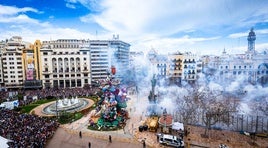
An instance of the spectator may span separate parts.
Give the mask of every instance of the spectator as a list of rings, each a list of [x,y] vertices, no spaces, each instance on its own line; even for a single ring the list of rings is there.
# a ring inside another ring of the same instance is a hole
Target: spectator
[[[79,135],[79,137],[82,138],[82,132],[80,130]]]
[[[110,134],[109,137],[109,142],[112,143],[112,138]]]
[[[29,147],[36,148],[34,147],[40,148],[44,147],[48,139],[50,139],[54,134],[59,125],[58,123],[53,120],[47,118],[35,116],[36,115],[23,114],[10,110],[4,109],[0,109],[0,135],[9,139],[13,141],[9,146],[10,148],[21,147]]]

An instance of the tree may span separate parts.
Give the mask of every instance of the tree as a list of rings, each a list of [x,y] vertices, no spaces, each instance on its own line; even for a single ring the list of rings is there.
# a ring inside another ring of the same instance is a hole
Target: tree
[[[208,87],[207,86],[204,90],[205,95],[201,98],[200,103],[201,110],[202,116],[202,120],[205,125],[205,131],[204,135],[205,137],[209,137],[209,135],[208,133],[212,126],[219,122],[229,124],[230,113],[232,113],[236,111],[236,106],[232,104],[232,101],[230,101],[230,98],[226,98],[223,94],[223,92],[218,90],[212,90]]]
[[[177,105],[178,103],[177,109],[182,118],[184,126],[184,130],[185,128],[186,130],[189,123],[193,123],[197,120],[198,112],[198,108],[199,103],[198,102],[200,96],[201,98],[202,94],[197,91],[194,90],[196,89],[191,88],[187,88],[185,89],[186,93],[182,97],[178,96],[177,101]]]

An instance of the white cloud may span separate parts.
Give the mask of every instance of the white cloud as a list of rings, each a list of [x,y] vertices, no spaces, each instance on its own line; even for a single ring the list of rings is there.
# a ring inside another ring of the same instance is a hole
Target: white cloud
[[[75,4],[79,3],[83,5],[85,7],[91,10],[92,11],[99,11],[99,4],[98,6],[99,0],[64,0],[68,3],[71,4]]]
[[[242,32],[230,34],[228,37],[231,38],[239,38],[248,36],[248,32],[249,34],[248,30],[247,32]],[[254,32],[258,35],[264,34],[268,34],[268,29],[260,29],[258,30],[254,30]]]
[[[259,43],[261,44],[256,44],[255,47],[256,50],[261,52],[262,51],[265,49],[267,50],[268,48],[268,43]]]
[[[268,29],[262,29],[260,30],[256,30],[256,34],[268,34]]]
[[[21,14],[22,15],[12,16],[10,17],[0,16],[0,23],[32,23],[37,24],[38,22],[39,21],[28,17],[27,15]]]
[[[10,38],[13,36],[22,36],[23,40],[26,41],[33,43],[34,43],[34,41],[38,39],[42,41],[48,40],[47,41],[51,40],[64,39],[92,39],[93,37],[92,35],[88,33],[82,32],[78,30],[70,28],[57,28],[52,26],[50,27],[46,27],[40,28],[37,30],[36,30],[32,28],[25,28],[25,27],[20,25],[16,26],[13,25],[12,27],[14,27],[12,29],[4,31],[2,29],[1,38],[3,39]]]
[[[24,8],[20,8],[8,6],[4,6],[0,5],[0,8],[4,8],[6,10],[4,11],[9,11],[8,13],[4,13],[2,9],[0,9],[0,22],[2,27],[0,27],[1,37],[3,39],[11,38],[12,36],[16,36],[18,35],[23,37],[23,40],[33,43],[36,39],[45,40],[64,38],[77,39],[83,39],[94,38],[91,34],[80,31],[79,30],[65,27],[65,28],[56,27],[48,22],[42,22],[36,19],[31,18],[25,14],[21,14],[21,12],[25,12],[30,11],[34,12],[39,13],[38,10],[31,8],[26,7]],[[53,16],[48,17],[52,19],[55,17]]]
[[[225,47],[229,50],[236,49],[243,52],[247,49],[246,44],[238,44],[234,41],[225,41],[232,43],[231,47],[223,45],[217,44],[221,38],[230,32],[236,32],[232,30],[246,26],[247,30],[243,32],[231,34],[228,37],[232,39],[242,37],[246,37],[250,28],[258,21],[268,21],[266,10],[267,6],[264,2],[255,3],[257,2],[249,0],[246,4],[243,0],[221,0],[217,1],[211,0],[202,1],[196,0],[183,1],[177,0],[137,0],[133,1],[129,0],[65,0],[67,7],[74,8],[81,4],[90,10],[90,14],[80,17],[80,21],[84,23],[87,22],[91,25],[97,23],[104,30],[98,30],[98,39],[107,39],[112,37],[112,34],[119,34],[122,40],[131,43],[131,50],[145,50],[153,48],[165,52],[169,50],[178,50],[182,49],[189,50],[195,49],[195,50],[207,48],[207,50],[214,50],[210,47],[204,46],[200,43],[206,42],[214,46],[213,48],[220,48],[220,52]],[[80,38],[84,36],[84,38],[96,38],[96,36],[83,32],[78,29],[56,27],[52,24],[48,22],[43,22],[26,15],[26,12],[42,13],[31,7],[20,8],[0,5],[0,23],[10,23],[14,25],[24,25],[24,31],[17,30],[17,33],[28,33],[33,38],[40,38],[41,40],[53,38],[53,39],[62,38]],[[267,34],[267,29],[255,31],[259,34]],[[207,33],[204,38],[202,32]],[[21,36],[28,38],[26,34]],[[14,29],[12,34],[16,35]],[[262,44],[263,47],[267,47],[267,45]],[[2,32],[8,32],[2,29]],[[262,46],[258,44],[256,47]],[[51,19],[55,18],[52,15]],[[253,16],[254,21],[251,20]]]
[[[40,12],[36,9],[29,7],[19,8],[11,6],[5,6],[0,4],[0,16],[5,15],[15,15],[19,13],[23,13],[27,12],[31,11],[29,12],[42,13]]]
[[[169,35],[180,31],[189,30],[194,30],[198,28],[213,26],[230,24],[234,24],[243,22],[245,24],[246,20],[253,14],[258,16],[260,15],[267,14],[263,11],[259,11],[255,12],[258,7],[253,2],[249,2],[252,6],[248,8],[248,4],[240,1],[233,2],[229,1],[217,1],[209,0],[201,2],[197,0],[184,1],[172,0],[161,0],[157,1],[151,0],[146,1],[142,0],[130,1],[132,0],[103,0],[99,5],[103,11],[94,15],[90,15],[93,19],[87,19],[91,21],[94,20],[105,29],[114,32],[133,34],[151,34],[159,33],[163,35]],[[240,11],[236,11],[238,7]]]
[[[67,8],[76,9],[75,5],[74,5],[70,3],[66,3],[66,6]]]
[[[48,19],[52,19],[56,18],[52,15],[48,17],[50,18]]]
[[[92,19],[92,14],[88,14],[88,15],[80,17],[80,21],[85,22],[93,22],[94,19]]]
[[[137,50],[144,48],[150,49],[152,46],[158,49],[170,49],[187,48],[191,47],[183,44],[192,45],[205,41],[218,39],[228,31],[234,32],[233,30],[244,27],[248,28],[255,25],[256,22],[267,20],[268,16],[265,10],[268,9],[264,2],[247,1],[247,4],[242,0],[233,1],[231,0],[219,0],[221,1],[207,0],[201,2],[197,0],[182,1],[178,0],[160,0],[156,1],[152,0],[135,0],[103,0],[94,8],[98,9],[96,14],[95,12],[80,18],[81,21],[90,23],[95,22],[109,32],[119,34],[127,41],[129,41],[136,44],[131,48],[138,48]],[[209,37],[191,37],[190,34],[199,35],[198,31],[207,32],[214,34]],[[232,34],[227,37],[231,38],[237,38],[246,36],[248,33],[246,29],[245,32]],[[80,3],[88,7],[94,4],[94,0],[87,3],[83,2],[85,0],[80,0]],[[168,37],[177,33],[177,39]],[[219,45],[222,50],[225,45]],[[254,17],[254,21],[252,21],[252,17]],[[191,46],[195,48],[198,46]]]
[[[29,7],[19,8],[11,6],[6,6],[0,5],[0,23],[7,23],[24,24],[39,24],[39,21],[35,19],[31,18],[27,15],[24,13],[28,12],[42,13],[44,13],[36,9]]]
[[[228,37],[231,38],[239,38],[244,37],[248,35],[248,32],[243,32],[241,33],[234,33],[229,35]]]

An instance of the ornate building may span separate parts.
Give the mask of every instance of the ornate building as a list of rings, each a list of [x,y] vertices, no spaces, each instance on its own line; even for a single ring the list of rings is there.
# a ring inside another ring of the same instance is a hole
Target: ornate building
[[[253,84],[259,83],[262,85],[267,85],[268,77],[268,55],[267,51],[259,52],[258,53],[255,49],[255,45],[256,35],[253,29],[254,28],[252,28],[249,33],[247,38],[248,42],[248,47],[247,51],[243,54],[227,54],[225,50],[225,48],[221,56],[204,56],[203,59],[204,65],[204,69],[211,69],[207,71],[206,70],[206,74],[213,76],[210,80],[218,80],[224,82],[232,81],[238,78],[244,79]]]
[[[91,84],[90,65],[90,47],[89,40],[65,39],[59,39],[52,41],[43,41],[40,51],[40,63],[39,63],[42,68],[40,68],[42,74],[40,75],[43,82],[44,88],[64,88],[83,87],[84,85]]]

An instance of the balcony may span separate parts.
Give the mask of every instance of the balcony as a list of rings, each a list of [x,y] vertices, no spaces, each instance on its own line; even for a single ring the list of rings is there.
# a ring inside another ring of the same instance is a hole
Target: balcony
[[[43,71],[43,74],[51,74],[52,73],[51,71]],[[53,72],[54,72],[54,71]]]
[[[87,69],[83,69],[82,73],[89,73],[89,70]]]

